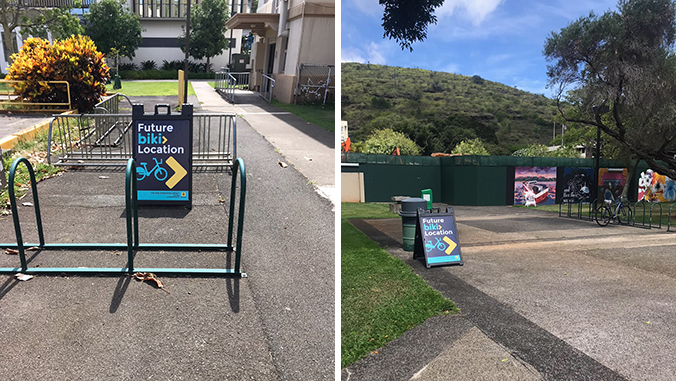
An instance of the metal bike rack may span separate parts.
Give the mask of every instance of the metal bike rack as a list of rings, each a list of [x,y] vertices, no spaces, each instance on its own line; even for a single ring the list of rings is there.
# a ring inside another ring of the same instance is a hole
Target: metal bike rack
[[[643,207],[642,221],[642,225],[638,227],[649,229],[650,229],[650,225],[646,227],[645,219],[646,213],[646,202],[643,200],[639,200],[641,201],[636,202],[634,206],[634,215],[633,219],[632,226],[636,227],[637,214],[638,210],[638,206],[640,203]]]
[[[9,195],[17,244],[0,243],[0,248],[10,248],[18,250],[21,264],[21,268],[4,267],[0,268],[0,274],[14,274],[18,273],[37,274],[106,274],[111,275],[132,274],[136,272],[149,272],[157,274],[188,275],[237,275],[247,277],[240,270],[244,210],[245,212],[246,174],[243,160],[238,157],[232,167],[232,175],[227,244],[167,244],[139,243],[138,206],[134,158],[128,160],[126,169],[125,192],[125,207],[127,243],[93,243],[49,244],[45,243],[37,189],[34,171],[27,159],[20,157],[13,162],[9,175]],[[24,247],[37,247],[41,249],[72,250],[127,250],[127,267],[119,268],[58,267],[45,268],[41,267],[28,267]],[[188,251],[192,250],[211,251],[234,251],[235,259],[234,268],[134,268],[134,253],[141,250]],[[39,239],[39,243],[24,243],[23,241],[14,189],[16,169],[22,163],[27,167],[32,185],[32,193]],[[240,175],[240,187],[236,241],[233,247],[234,216],[237,182],[237,171]]]
[[[657,204],[659,207],[660,211],[659,220],[659,224],[658,228],[661,229],[662,227],[662,217],[663,209],[661,203],[657,202],[651,205],[650,212],[650,228],[654,227],[652,225],[653,218],[652,220],[653,214],[653,209]]]
[[[669,213],[668,216],[667,228],[666,231],[668,232],[672,231],[670,230],[671,222],[672,210],[676,204],[676,203],[670,206],[668,213]]]

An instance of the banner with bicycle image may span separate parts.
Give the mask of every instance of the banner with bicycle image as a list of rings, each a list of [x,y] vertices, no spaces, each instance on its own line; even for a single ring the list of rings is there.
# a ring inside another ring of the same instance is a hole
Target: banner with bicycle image
[[[424,257],[426,267],[445,265],[463,265],[453,207],[447,207],[446,213],[430,211],[419,209],[416,224],[416,229],[413,258]]]
[[[169,105],[155,105],[155,114],[144,114],[143,105],[134,105],[132,110],[133,126],[133,154],[136,164],[138,198],[139,204],[186,204],[191,207],[192,196],[191,191],[192,181],[192,122],[193,112],[192,105],[184,105],[181,114],[172,114]],[[166,113],[159,113],[162,108],[166,109]]]

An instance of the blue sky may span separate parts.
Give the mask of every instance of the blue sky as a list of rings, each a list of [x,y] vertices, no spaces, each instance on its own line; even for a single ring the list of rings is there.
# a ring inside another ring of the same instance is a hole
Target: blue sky
[[[570,23],[592,11],[599,15],[610,9],[616,10],[617,0],[539,0],[447,0],[436,12],[438,23],[429,27],[426,41],[413,44],[413,52],[404,51],[392,40],[384,39],[381,24],[383,8],[376,0],[341,0],[341,61],[379,64],[447,72],[471,76],[478,75],[486,79],[535,93],[551,96],[553,92],[546,88],[546,61],[542,53],[545,41],[552,31],[559,31]]]

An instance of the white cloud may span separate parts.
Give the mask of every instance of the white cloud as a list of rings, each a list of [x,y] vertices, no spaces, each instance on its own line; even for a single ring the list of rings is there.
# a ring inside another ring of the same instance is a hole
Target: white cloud
[[[460,72],[460,68],[458,64],[452,63],[449,64],[448,63],[442,71],[449,73],[456,73],[456,74]]]
[[[503,0],[446,0],[443,5],[439,8],[435,12],[439,18],[450,17],[458,10],[476,26],[480,24],[484,19],[498,7]]]
[[[363,57],[360,52],[355,49],[351,48],[342,48],[341,51],[341,62],[351,62],[366,63],[367,61]]]
[[[386,64],[386,60],[383,54],[383,48],[381,44],[376,44],[375,42],[371,42],[367,48],[368,57],[369,57],[368,61],[375,64],[379,64],[383,65]]]
[[[370,15],[378,15],[382,14],[384,8],[380,5],[378,0],[351,0],[351,4],[361,12]]]
[[[365,63],[369,62],[375,64],[385,65],[387,62],[386,56],[390,54],[392,50],[392,45],[389,41],[385,41],[378,43],[371,41],[363,49],[357,48],[353,46],[341,48],[341,62],[354,62]]]

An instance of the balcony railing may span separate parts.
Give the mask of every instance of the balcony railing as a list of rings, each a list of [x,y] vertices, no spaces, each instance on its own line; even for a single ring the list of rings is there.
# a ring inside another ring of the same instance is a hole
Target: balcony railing
[[[6,3],[11,6],[18,6],[34,8],[55,8],[68,7],[75,8],[75,0],[10,0]],[[88,8],[98,0],[80,0],[78,4],[77,8]]]

